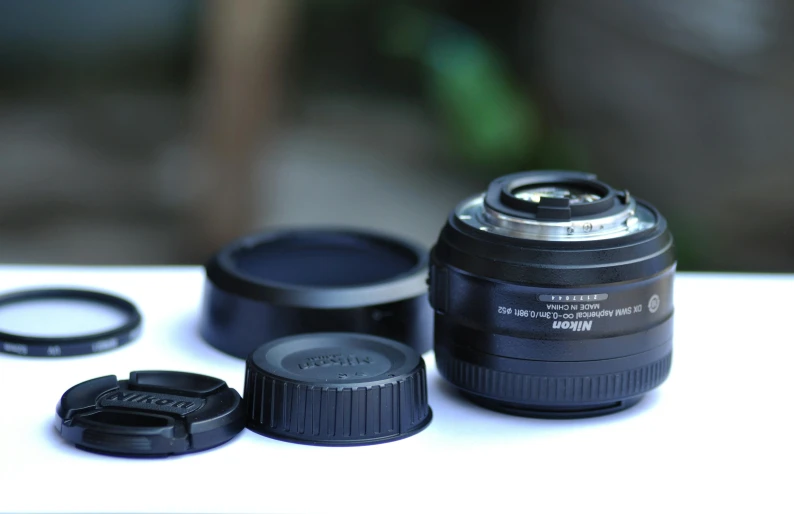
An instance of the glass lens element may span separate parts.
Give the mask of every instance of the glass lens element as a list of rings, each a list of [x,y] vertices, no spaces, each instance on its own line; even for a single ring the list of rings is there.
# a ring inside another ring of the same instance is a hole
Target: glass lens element
[[[0,331],[32,337],[72,337],[83,336],[116,328],[126,323],[128,316],[114,307],[86,300],[72,299],[32,299],[27,301],[21,301],[0,307]]]

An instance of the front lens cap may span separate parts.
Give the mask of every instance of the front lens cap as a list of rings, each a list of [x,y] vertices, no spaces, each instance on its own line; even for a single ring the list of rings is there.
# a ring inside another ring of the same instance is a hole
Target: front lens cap
[[[358,446],[393,441],[414,435],[428,426],[432,417],[427,398],[426,370],[424,361],[416,351],[404,344],[376,336],[352,333],[315,333],[283,338],[261,346],[248,357],[244,398],[247,406],[248,428],[262,435],[290,442],[328,446]]]
[[[238,392],[219,379],[203,375],[172,371],[137,371],[130,374],[129,380],[119,380],[114,376],[101,377],[78,384],[64,393],[56,409],[58,417],[56,428],[64,439],[85,450],[120,456],[157,457],[201,451],[226,443],[245,427],[245,413],[242,400]]]

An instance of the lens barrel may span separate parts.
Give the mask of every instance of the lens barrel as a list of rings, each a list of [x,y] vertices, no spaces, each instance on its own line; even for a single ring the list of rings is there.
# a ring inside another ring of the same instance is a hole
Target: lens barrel
[[[487,408],[525,416],[559,418],[587,417],[619,411],[637,403],[644,394],[662,384],[669,374],[672,360],[674,253],[673,240],[664,218],[653,206],[601,182],[592,174],[562,171],[520,172],[493,180],[487,192],[465,200],[450,215],[430,256],[430,302],[435,312],[434,342],[437,366],[441,374],[468,397]]]

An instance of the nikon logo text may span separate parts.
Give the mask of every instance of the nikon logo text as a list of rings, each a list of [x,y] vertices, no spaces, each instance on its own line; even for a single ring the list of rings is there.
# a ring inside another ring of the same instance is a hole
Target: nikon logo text
[[[592,325],[593,321],[554,321],[552,327],[554,329],[559,329],[575,331],[587,331],[591,330]]]
[[[119,407],[162,412],[167,412],[179,414],[186,414],[194,411],[201,407],[204,403],[203,399],[184,397],[159,393],[150,393],[131,391],[118,390],[110,393],[99,399],[99,405],[106,407]]]
[[[309,368],[335,366],[356,366],[372,364],[372,358],[365,356],[361,357],[351,354],[349,355],[337,354],[331,355],[319,355],[306,358],[305,361],[298,364],[299,369],[303,370]]]
[[[142,394],[131,392],[124,392],[120,391],[110,395],[105,399],[110,400],[117,400],[123,402],[141,403],[145,404],[161,406],[170,406],[177,408],[187,409],[193,406],[193,402],[158,396],[150,394]]]

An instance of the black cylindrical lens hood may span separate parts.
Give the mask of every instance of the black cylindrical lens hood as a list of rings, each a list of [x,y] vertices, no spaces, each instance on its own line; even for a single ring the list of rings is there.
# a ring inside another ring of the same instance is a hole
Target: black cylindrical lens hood
[[[673,326],[673,282],[676,263],[672,237],[663,216],[651,205],[598,181],[593,174],[546,171],[514,174],[495,180],[487,192],[464,201],[451,213],[431,254],[430,301],[435,311],[434,347],[438,372],[471,399],[491,409],[535,417],[572,418],[611,413],[629,407],[666,380],[671,369]]]
[[[199,329],[203,338],[213,346],[226,353],[243,358],[263,344],[279,338],[297,334],[319,332],[357,332],[389,338],[406,344],[422,354],[432,347],[432,311],[427,302],[427,252],[419,246],[390,236],[356,229],[294,229],[263,232],[234,241],[215,254],[206,265],[206,279]]]

